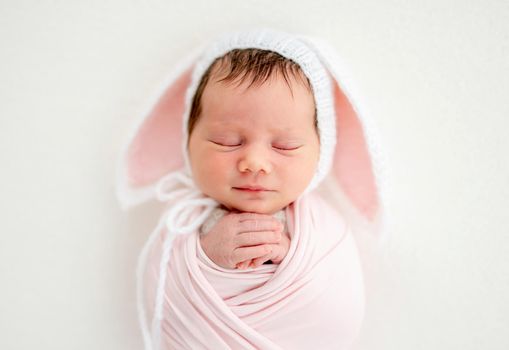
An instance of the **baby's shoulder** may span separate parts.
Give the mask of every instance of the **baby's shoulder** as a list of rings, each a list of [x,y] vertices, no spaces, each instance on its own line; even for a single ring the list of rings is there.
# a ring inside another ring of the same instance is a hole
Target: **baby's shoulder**
[[[201,234],[205,234],[209,232],[217,223],[221,218],[228,214],[228,210],[227,210],[220,206],[219,206],[215,208],[214,208],[210,214],[201,226],[200,228],[200,232]]]

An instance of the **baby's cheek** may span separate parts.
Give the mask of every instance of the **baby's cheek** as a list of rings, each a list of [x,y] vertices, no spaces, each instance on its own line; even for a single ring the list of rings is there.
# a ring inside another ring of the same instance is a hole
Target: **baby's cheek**
[[[220,186],[227,181],[229,172],[230,172],[231,165],[227,158],[216,154],[209,154],[206,156],[201,158],[199,164],[195,167],[199,168],[199,179],[202,184],[205,188],[211,188],[215,187]]]
[[[280,176],[279,180],[284,185],[284,189],[287,194],[294,197],[298,196],[306,188],[310,181],[315,171],[311,164],[304,163],[300,162],[292,162],[292,164],[283,164],[278,167]]]
[[[213,153],[209,155],[208,155],[205,160],[210,171],[216,173],[224,173],[232,168],[233,163],[230,156],[220,153]]]

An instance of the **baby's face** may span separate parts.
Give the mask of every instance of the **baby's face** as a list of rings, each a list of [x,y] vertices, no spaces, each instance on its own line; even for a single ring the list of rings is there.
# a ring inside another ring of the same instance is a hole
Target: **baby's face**
[[[314,100],[310,91],[300,82],[290,76],[291,91],[282,76],[277,74],[261,85],[247,88],[250,79],[243,84],[216,82],[212,78],[204,89],[201,102],[202,111],[189,140],[189,157],[194,179],[199,189],[231,210],[269,214],[275,213],[295,200],[307,187],[315,173],[319,156],[319,139],[314,124]]]

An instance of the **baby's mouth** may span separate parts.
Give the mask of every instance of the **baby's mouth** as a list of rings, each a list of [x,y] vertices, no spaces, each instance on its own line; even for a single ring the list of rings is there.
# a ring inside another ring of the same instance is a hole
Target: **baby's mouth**
[[[273,190],[271,190],[261,186],[254,186],[248,185],[246,186],[233,187],[234,191],[235,190],[247,192],[255,192],[253,193],[260,192],[268,192]]]

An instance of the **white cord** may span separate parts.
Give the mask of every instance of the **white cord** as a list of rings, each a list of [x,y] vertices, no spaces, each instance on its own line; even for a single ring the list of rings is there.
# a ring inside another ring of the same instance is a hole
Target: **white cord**
[[[195,186],[190,176],[183,171],[178,171],[170,174],[160,180],[156,188],[157,199],[163,202],[173,202],[171,207],[161,218],[142,250],[138,259],[137,278],[137,303],[139,320],[146,350],[160,350],[165,285],[172,244],[176,235],[192,233],[199,228],[218,204],[215,200],[205,197]],[[159,280],[157,286],[153,317],[150,329],[147,320],[144,303],[144,282],[143,277],[150,248],[154,243],[158,235],[165,225],[167,233],[163,246],[159,269]],[[197,209],[201,209],[200,213],[196,216]]]

